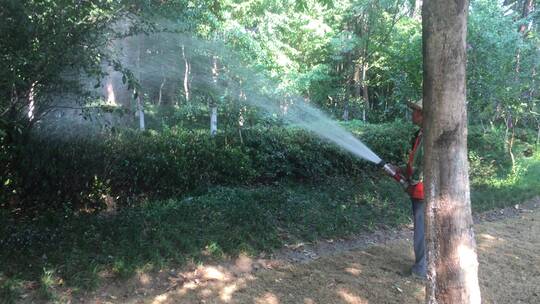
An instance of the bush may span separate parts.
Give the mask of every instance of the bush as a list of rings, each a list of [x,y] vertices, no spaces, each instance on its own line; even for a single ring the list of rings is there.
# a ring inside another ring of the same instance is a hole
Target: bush
[[[54,208],[81,208],[100,209],[112,203],[126,203],[144,198],[168,198],[193,193],[205,192],[208,188],[219,185],[227,186],[282,182],[286,180],[316,182],[334,176],[359,177],[373,171],[371,164],[358,158],[336,146],[303,130],[281,127],[265,128],[261,126],[243,129],[241,135],[236,131],[221,132],[215,137],[209,137],[207,130],[189,131],[176,129],[160,131],[137,132],[126,130],[118,133],[91,137],[57,138],[32,137],[26,145],[19,147],[13,157],[10,175],[11,189],[27,207]],[[401,165],[405,161],[414,129],[412,125],[399,122],[375,125],[354,121],[343,124],[385,160]],[[492,164],[508,162],[499,133],[484,133],[472,127],[469,137],[472,181],[480,181],[495,172]]]
[[[399,121],[391,122],[393,123],[373,124],[369,124],[358,121],[353,121],[351,122],[343,123],[343,125],[364,142],[383,159],[395,163],[400,163],[404,161],[411,146],[411,142],[413,138],[416,129],[412,124]]]

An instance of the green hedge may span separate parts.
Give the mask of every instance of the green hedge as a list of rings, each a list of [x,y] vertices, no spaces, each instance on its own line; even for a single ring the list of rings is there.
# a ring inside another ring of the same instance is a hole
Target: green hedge
[[[242,132],[223,132],[211,138],[206,130],[196,131],[169,130],[160,132],[151,131],[147,132],[123,131],[114,135],[57,139],[33,137],[26,146],[18,148],[12,167],[13,172],[8,188],[3,186],[29,207],[65,208],[87,206],[94,208],[103,206],[104,201],[111,200],[123,203],[148,198],[167,198],[192,193],[200,193],[215,185],[240,185],[267,184],[289,180],[315,182],[333,176],[361,176],[374,170],[372,165],[303,130],[279,127],[269,128],[256,127],[242,130]],[[406,155],[414,129],[412,125],[400,122],[372,125],[359,122],[350,122],[342,125],[350,130],[383,158],[394,163],[402,163]],[[497,134],[481,132],[473,128],[469,139],[472,157],[471,168],[484,173],[472,177],[483,178],[495,161],[504,158],[501,140],[495,141]]]

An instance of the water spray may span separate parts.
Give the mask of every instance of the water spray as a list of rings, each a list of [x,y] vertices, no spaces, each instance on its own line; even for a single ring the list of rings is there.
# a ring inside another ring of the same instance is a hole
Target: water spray
[[[160,86],[160,94],[166,79],[178,82],[183,78],[187,82],[188,68],[183,68],[189,57],[190,64],[189,73],[193,73],[189,81],[193,87],[203,88],[207,91],[212,91],[216,96],[221,92],[229,92],[243,96],[242,101],[282,118],[293,125],[310,131],[359,157],[375,164],[400,183],[403,187],[407,187],[407,181],[397,167],[383,160],[350,132],[331,119],[321,111],[311,105],[301,96],[292,96],[277,82],[255,72],[244,64],[235,52],[229,49],[220,41],[205,41],[183,34],[164,32],[142,37],[142,35],[121,39],[115,42],[111,51],[119,56],[119,60],[136,75],[143,76],[147,79],[160,79],[154,86]],[[146,45],[153,45],[152,52],[147,52],[141,61],[139,49],[129,48],[130,45],[139,45],[140,39],[146,39]],[[217,56],[223,66],[217,82],[216,63]],[[280,102],[286,102],[287,110],[283,111]],[[186,99],[190,91],[184,85]],[[138,60],[133,61],[132,56]]]

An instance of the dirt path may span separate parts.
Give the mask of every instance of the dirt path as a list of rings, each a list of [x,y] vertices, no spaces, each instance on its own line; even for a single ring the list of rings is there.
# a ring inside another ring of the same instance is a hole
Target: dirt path
[[[113,283],[94,293],[66,300],[76,303],[254,303],[280,304],[287,303],[342,303],[346,304],[369,303],[423,303],[425,293],[423,283],[408,275],[408,270],[413,260],[409,229],[398,231],[381,231],[351,240],[326,241],[315,245],[299,245],[289,247],[266,259],[254,259],[247,257],[213,266],[200,266],[180,272],[173,269],[156,274],[141,274],[129,281]],[[524,205],[483,214],[476,217],[476,230],[480,268],[480,279],[483,303],[540,303],[540,197]]]

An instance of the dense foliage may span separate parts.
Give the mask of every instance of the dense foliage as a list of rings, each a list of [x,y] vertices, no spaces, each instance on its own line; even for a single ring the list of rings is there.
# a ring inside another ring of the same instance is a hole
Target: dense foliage
[[[406,114],[405,101],[420,98],[422,78],[420,2],[403,0],[391,1],[324,1],[320,0],[286,1],[265,0],[248,2],[231,0],[211,1],[81,1],[9,0],[3,6],[0,30],[3,34],[0,80],[0,134],[12,133],[36,123],[42,115],[59,103],[58,95],[77,88],[76,83],[88,76],[100,79],[113,70],[122,72],[130,90],[143,92],[165,90],[173,81],[181,82],[184,69],[175,70],[176,75],[165,75],[164,66],[182,66],[185,59],[191,78],[185,87],[170,88],[171,94],[186,98],[187,94],[208,91],[208,85],[203,82],[197,83],[197,76],[212,59],[195,59],[194,56],[220,57],[220,54],[209,54],[197,45],[181,41],[163,45],[159,35],[140,45],[139,60],[154,53],[163,61],[153,62],[157,74],[133,73],[133,68],[108,48],[122,37],[134,37],[141,33],[182,33],[205,40],[221,41],[230,47],[236,55],[258,72],[278,81],[275,90],[285,94],[301,95],[339,118],[348,119],[367,119],[372,122],[391,121]],[[470,7],[468,43],[468,97],[472,123],[519,125],[537,128],[540,121],[538,116],[540,48],[537,1],[511,1],[473,0]],[[238,98],[222,98],[231,94],[223,89],[215,94],[214,102],[226,103]],[[235,74],[233,64],[223,58],[225,67],[221,72]],[[145,102],[153,104],[161,103],[156,94],[150,94]],[[111,65],[113,69],[103,69],[104,65]],[[161,83],[154,80],[160,77],[164,79]],[[76,77],[81,71],[84,77]]]
[[[254,127],[242,131],[242,138],[235,132],[220,132],[216,137],[209,137],[205,131],[184,131],[177,129],[160,132],[150,131],[143,133],[127,131],[100,137],[46,138],[35,138],[19,150],[16,172],[5,185],[3,193],[17,201],[27,208],[51,209],[76,208],[103,209],[112,204],[119,206],[135,202],[141,198],[166,198],[204,193],[212,187],[222,185],[243,185],[272,184],[278,182],[316,182],[337,176],[360,177],[369,175],[376,179],[380,172],[371,163],[359,159],[347,152],[304,131],[296,129]],[[394,163],[403,163],[413,129],[412,125],[397,121],[393,123],[373,125],[355,121],[344,124],[383,158]],[[509,159],[505,152],[502,132],[495,130],[485,132],[480,129],[472,129],[469,136],[471,163],[471,174],[473,182],[484,181],[492,176],[508,173]],[[519,154],[531,155],[534,147],[526,143],[534,134],[524,133],[520,135]]]
[[[241,140],[237,133],[223,132],[214,137],[209,137],[205,131],[184,131],[176,129],[157,133],[153,131],[142,133],[128,131],[101,137],[47,138],[36,138],[20,149],[15,175],[6,184],[5,190],[15,192],[18,200],[23,201],[30,207],[60,208],[65,207],[104,207],[103,202],[110,200],[125,202],[140,196],[165,198],[202,191],[216,185],[242,185],[279,182],[284,180],[299,181],[319,181],[332,176],[361,176],[365,170],[371,171],[368,163],[304,131],[296,129],[255,127],[243,130]],[[397,162],[401,160],[406,152],[412,128],[397,128],[397,123],[378,125],[351,124],[358,134],[386,159]]]

